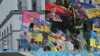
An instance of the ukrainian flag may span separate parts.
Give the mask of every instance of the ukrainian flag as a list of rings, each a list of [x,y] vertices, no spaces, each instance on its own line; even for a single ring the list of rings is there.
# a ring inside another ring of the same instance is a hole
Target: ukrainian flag
[[[97,16],[97,10],[95,6],[95,5],[84,3],[82,3],[84,8],[85,8],[86,14],[90,20],[91,18],[92,20],[92,18]]]
[[[94,0],[94,4],[100,4],[100,0]]]
[[[81,10],[77,10],[80,11],[84,10],[82,14],[82,12],[77,12],[83,15],[87,18],[92,19],[92,18],[97,16],[98,15],[97,11],[98,12],[100,11],[96,9],[98,8],[95,7],[95,5],[84,3],[80,2],[80,3],[82,6],[83,7],[79,9]],[[75,8],[79,8],[77,6],[77,3],[80,1],[72,0],[71,1],[72,6],[75,6]]]
[[[35,41],[39,41],[42,42],[43,38],[42,33],[38,33],[40,34],[35,34]]]
[[[95,30],[97,34],[95,35],[98,37],[98,41],[99,45],[98,43],[97,48],[100,48],[100,28],[97,28],[96,25],[96,19],[98,18],[93,18],[93,22],[92,29],[94,32]]]
[[[96,25],[96,19],[98,18],[93,18],[92,30],[97,32],[97,33],[100,37],[100,28],[97,28]]]
[[[90,46],[92,47],[96,47],[96,41],[97,35],[94,31],[90,31]]]

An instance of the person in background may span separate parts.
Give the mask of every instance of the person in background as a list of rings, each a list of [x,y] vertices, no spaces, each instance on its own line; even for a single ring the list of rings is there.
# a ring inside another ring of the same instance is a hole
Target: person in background
[[[21,48],[25,49],[24,50],[24,51],[29,50],[30,46],[30,43],[27,35],[27,31],[23,31],[20,35],[21,39],[20,41],[21,45]]]
[[[47,21],[55,21],[62,22],[62,21],[59,15],[57,14],[56,13],[56,8],[53,6],[50,13],[47,13],[46,18]]]
[[[9,47],[8,48],[8,43],[6,39],[4,39],[3,42],[3,51],[6,52],[8,51]]]
[[[56,13],[56,9],[57,9],[54,5],[53,7],[52,5],[51,10],[50,12],[46,14],[45,20],[51,23],[52,24],[51,28],[50,28],[52,32],[56,33],[56,30],[57,28],[62,29],[62,25],[63,27],[62,23],[63,21],[59,14]]]
[[[78,2],[76,2],[74,6],[74,10],[77,17],[78,18],[80,18],[83,23],[87,18],[88,18],[86,14],[85,8],[83,7],[82,3]]]

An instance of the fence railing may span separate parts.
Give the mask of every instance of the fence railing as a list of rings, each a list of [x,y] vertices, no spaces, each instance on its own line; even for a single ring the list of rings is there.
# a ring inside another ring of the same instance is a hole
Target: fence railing
[[[35,56],[100,56],[100,51],[94,52],[83,51],[81,52],[73,52],[63,51],[65,52],[61,51],[56,52],[44,51],[31,51],[30,53],[34,55]]]

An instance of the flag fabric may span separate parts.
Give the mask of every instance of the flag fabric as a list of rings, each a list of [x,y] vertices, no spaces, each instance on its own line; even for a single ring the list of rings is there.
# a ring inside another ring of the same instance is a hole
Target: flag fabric
[[[61,36],[67,37],[66,36],[66,34],[62,31],[60,29],[56,29],[57,32],[61,34]]]
[[[52,46],[51,49],[51,51],[56,52],[57,50],[56,46]]]
[[[49,33],[51,30],[50,31],[51,23],[46,21],[42,19],[41,18],[40,22],[43,26],[43,32],[45,32]]]
[[[74,11],[77,17],[82,19],[83,18],[87,18],[92,19],[92,18],[97,16],[97,14],[96,10],[97,10],[95,6],[91,4],[84,3],[74,0],[71,1],[73,8],[74,6]],[[78,6],[79,3],[81,6]]]
[[[23,11],[22,14],[22,22],[25,23],[33,23],[34,21],[34,17],[36,19],[40,19],[40,15],[36,12]]]
[[[49,22],[43,19],[40,19],[40,21],[42,25],[46,25],[50,27],[53,25]]]
[[[23,11],[22,14],[22,22],[25,23],[33,23],[34,17],[34,15],[35,17],[34,12]]]
[[[100,22],[100,18],[96,18],[96,17],[92,19],[93,24],[92,25],[92,30],[98,32],[99,34],[100,28],[99,29]],[[98,19],[99,20],[97,20],[97,19]],[[98,24],[97,22],[98,21]],[[97,26],[98,26],[98,27],[97,28]]]
[[[34,24],[40,23],[40,20],[36,18],[34,18]]]
[[[48,36],[48,40],[55,43],[56,40],[54,40],[56,39],[50,36]]]
[[[97,35],[95,32],[91,31],[90,32],[90,46],[95,47],[96,47],[96,43]]]
[[[97,20],[98,21],[100,21],[96,19],[99,19],[95,17],[95,18],[92,19],[92,24],[93,22],[92,26],[92,30],[97,32],[95,33],[96,32],[92,32],[91,37],[97,37],[98,40],[92,40],[94,41],[98,42],[97,41],[100,40],[99,38],[100,34],[100,28],[96,27]],[[97,48],[100,48],[100,45],[98,45]],[[100,24],[99,23],[99,25],[100,25]],[[99,41],[99,42],[100,42],[100,41]]]
[[[95,5],[96,9],[97,16],[100,16],[100,4],[97,4]]]
[[[42,43],[43,37],[41,33],[37,34],[35,34],[36,36],[35,37],[35,41],[41,41]]]
[[[45,25],[45,21],[46,22],[44,19],[40,19],[41,24]]]
[[[41,25],[41,26],[34,25],[33,30],[35,31],[33,32],[38,31],[42,31],[43,33],[44,29],[44,26]]]
[[[44,30],[42,31],[49,33],[51,31],[49,26],[45,25],[44,26]]]
[[[40,19],[40,17],[39,13],[35,12],[35,18]]]
[[[95,45],[96,41],[94,38],[90,38],[90,46],[92,47],[96,47],[96,43]]]
[[[73,5],[78,1],[75,0],[71,0],[71,4]]]
[[[29,27],[25,26],[26,25],[21,24],[21,31],[27,30],[28,31],[29,31]]]
[[[90,37],[96,39],[97,37],[97,36],[96,32],[92,31],[90,31]]]
[[[100,4],[95,4],[96,9],[97,8],[100,8]]]
[[[82,3],[84,8],[85,8],[86,14],[87,15],[89,19],[93,19],[92,18],[97,16],[96,10],[97,10],[95,6],[95,5],[84,3]]]
[[[100,4],[100,0],[94,0],[94,4]]]

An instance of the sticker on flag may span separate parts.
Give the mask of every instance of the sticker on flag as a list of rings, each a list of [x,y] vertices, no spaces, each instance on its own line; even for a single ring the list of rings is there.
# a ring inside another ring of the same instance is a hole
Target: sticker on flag
[[[29,17],[31,21],[34,20],[34,15],[35,14],[31,13],[30,12]]]

